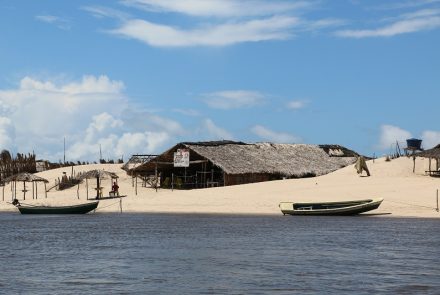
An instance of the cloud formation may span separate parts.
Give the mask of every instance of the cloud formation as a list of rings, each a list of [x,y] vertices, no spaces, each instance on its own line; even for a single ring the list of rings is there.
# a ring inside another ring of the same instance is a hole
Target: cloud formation
[[[232,134],[225,129],[222,128],[218,126],[210,119],[205,119],[202,123],[202,125],[199,131],[203,140],[233,140],[234,138]]]
[[[123,92],[125,84],[121,81],[112,80],[104,76],[84,76],[79,81],[57,82],[53,80],[43,80],[30,77],[23,77],[16,89],[0,90],[0,149],[7,149],[11,151],[35,151],[38,157],[55,161],[62,159],[63,140],[66,136],[67,146],[66,157],[70,160],[98,160],[100,145],[106,158],[114,159],[123,155],[128,156],[133,153],[152,152],[170,139],[171,135],[180,134],[182,129],[178,122],[142,111],[132,112],[128,101]]]
[[[232,109],[237,109],[242,108],[251,107],[262,104],[264,101],[264,95],[260,93],[255,91],[239,90],[230,90],[228,91],[222,91],[210,93],[203,95],[202,100],[211,108],[227,110]]]
[[[380,131],[380,141],[378,147],[383,150],[389,149],[390,148],[396,144],[396,140],[398,142],[406,142],[406,139],[408,139],[412,137],[411,133],[410,132],[400,128],[396,126],[388,125],[382,125]]]
[[[251,130],[252,132],[262,139],[265,140],[278,143],[297,143],[301,142],[301,139],[293,135],[286,133],[280,132],[276,132],[265,127],[260,125],[255,125]]]
[[[438,131],[430,131],[428,130],[423,132],[421,137],[423,141],[423,147],[426,149],[432,148],[439,144],[440,144],[440,132]]]
[[[212,47],[227,46],[247,42],[260,42],[274,40],[278,41],[291,39],[298,33],[315,32],[341,25],[346,22],[335,18],[309,19],[304,18],[304,12],[317,6],[317,1],[279,1],[257,0],[191,0],[187,1],[173,0],[127,0],[119,2],[128,7],[149,12],[141,16],[134,16],[124,12],[101,6],[89,6],[82,8],[95,17],[99,18],[108,17],[118,20],[118,24],[115,28],[105,31],[111,34],[125,38],[139,41],[154,47],[192,47],[199,46]],[[177,14],[180,18],[162,18],[160,24],[153,15]]]
[[[273,14],[283,14],[289,11],[310,6],[311,2],[301,1],[292,2],[278,1],[246,0],[188,0],[184,1],[178,0],[126,0],[122,2],[127,5],[136,7],[153,12],[171,12],[200,17],[219,17],[224,18],[250,16],[259,16]]]
[[[287,103],[287,108],[292,110],[296,110],[304,108],[306,106],[307,102],[303,100],[294,100]]]
[[[390,37],[402,34],[404,34],[435,29],[440,27],[440,10],[436,9],[426,9],[402,15],[395,21],[385,26],[373,29],[345,30],[337,31],[335,34],[340,37],[355,38],[382,37]]]
[[[293,17],[283,16],[276,16],[268,18],[238,22],[231,22],[215,25],[203,26],[193,29],[183,29],[167,25],[163,25],[140,19],[132,19],[125,22],[118,28],[110,31],[110,33],[137,40],[152,46],[163,47],[178,47],[201,46],[223,46],[246,42],[254,42],[272,40],[281,40],[289,38],[291,34],[288,29],[298,23],[298,19]]]
[[[47,15],[39,15],[35,16],[35,19],[42,22],[54,25],[60,29],[67,30],[68,30],[71,28],[71,24],[70,20],[60,17],[52,15],[49,15],[45,14]]]

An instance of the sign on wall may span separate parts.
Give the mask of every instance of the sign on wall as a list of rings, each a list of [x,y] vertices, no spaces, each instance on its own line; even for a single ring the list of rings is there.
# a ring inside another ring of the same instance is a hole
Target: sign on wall
[[[174,153],[174,167],[189,167],[190,160],[189,159],[189,150],[187,149],[178,149],[177,152]]]

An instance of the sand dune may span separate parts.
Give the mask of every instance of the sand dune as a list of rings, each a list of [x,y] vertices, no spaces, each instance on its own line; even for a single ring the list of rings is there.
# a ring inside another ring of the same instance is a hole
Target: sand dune
[[[136,196],[132,178],[116,164],[91,165],[77,166],[73,168],[76,173],[93,169],[103,169],[114,172],[119,176],[118,182],[120,187],[120,192],[127,195],[122,201],[122,208],[124,212],[157,212],[180,213],[222,213],[245,214],[281,214],[278,205],[280,201],[324,201],[359,199],[382,197],[384,201],[380,208],[370,213],[392,213],[382,216],[440,218],[440,213],[436,212],[436,192],[440,187],[440,178],[425,176],[424,172],[427,168],[428,159],[417,159],[416,166],[416,173],[412,173],[413,161],[409,158],[403,157],[387,163],[383,158],[367,162],[372,176],[368,177],[361,177],[357,175],[353,165],[344,168],[324,176],[313,178],[283,180],[235,186],[193,190],[173,190],[159,189],[157,192],[153,189],[138,186],[138,192]],[[44,186],[38,185],[38,200],[32,200],[32,193],[27,192],[26,203],[35,204],[72,204],[86,201],[87,192],[85,182],[76,187],[61,191],[52,190],[47,193],[47,198],[44,197]],[[55,179],[61,177],[64,170],[70,176],[71,168],[62,168],[38,173],[38,175],[49,180],[48,188],[55,183]],[[98,212],[120,212],[118,199],[101,200],[98,208]],[[9,184],[5,188],[5,200],[0,202],[0,211],[16,211],[17,209],[6,202],[11,200],[11,190]],[[89,180],[89,187],[88,194],[91,199],[95,194],[96,180]],[[111,189],[111,180],[103,180],[102,184],[106,193]],[[21,201],[23,197],[21,191],[17,196]],[[22,184],[18,184],[18,189],[22,190]],[[28,190],[32,185],[28,184]]]

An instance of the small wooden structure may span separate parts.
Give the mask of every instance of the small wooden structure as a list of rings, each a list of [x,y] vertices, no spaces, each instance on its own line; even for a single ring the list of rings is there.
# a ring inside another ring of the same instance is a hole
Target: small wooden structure
[[[146,163],[157,157],[159,155],[145,154],[135,154],[131,156],[131,157],[122,167],[123,171],[124,169],[130,176],[133,169]]]
[[[30,173],[25,172],[23,173],[16,174],[4,179],[5,184],[8,183],[12,183],[11,188],[12,200],[17,199],[17,182],[23,182],[23,200],[27,199],[26,198],[26,194],[27,190],[26,183],[28,182],[32,183],[32,198],[38,199],[38,190],[37,182],[43,182],[45,187],[45,196],[47,199],[46,183],[50,182],[46,179]],[[3,190],[2,199],[4,202],[4,194],[5,186],[3,186]]]
[[[415,153],[413,158],[414,160],[414,167],[413,172],[415,169],[415,158],[417,157],[421,157],[428,158],[429,160],[429,166],[428,170],[425,171],[425,173],[431,176],[440,176],[439,166],[440,162],[439,163],[440,155],[440,144],[439,144],[433,148],[417,153]],[[435,170],[433,169],[432,168],[432,159],[436,160]]]
[[[87,199],[89,199],[88,194],[88,179],[96,179],[97,181],[97,185],[95,189],[96,191],[96,199],[98,199],[103,196],[102,195],[103,187],[101,187],[101,180],[103,179],[110,178],[113,183],[113,179],[117,182],[118,177],[115,173],[103,170],[94,169],[83,173],[77,178],[80,180],[86,180],[87,195]]]

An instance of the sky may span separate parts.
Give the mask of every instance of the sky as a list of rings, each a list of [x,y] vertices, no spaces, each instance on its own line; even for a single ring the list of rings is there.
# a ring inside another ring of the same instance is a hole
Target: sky
[[[57,162],[63,160],[65,150],[66,161],[98,161],[101,152],[104,159],[127,159],[133,154],[159,154],[182,141],[232,140],[250,142],[302,143],[309,144],[339,144],[368,156],[391,153],[397,140],[404,147],[406,138],[423,138],[423,148],[430,148],[440,142],[440,0],[297,0],[112,0],[40,1],[0,0],[0,149],[23,153],[34,152],[38,158]]]

